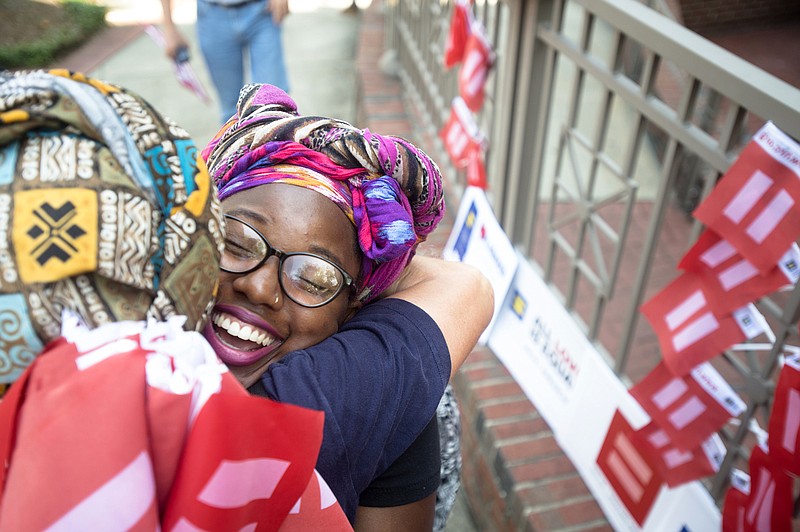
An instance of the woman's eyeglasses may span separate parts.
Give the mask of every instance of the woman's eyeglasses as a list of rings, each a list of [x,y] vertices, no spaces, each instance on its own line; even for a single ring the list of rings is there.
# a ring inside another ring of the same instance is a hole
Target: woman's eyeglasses
[[[324,257],[304,252],[288,253],[274,248],[260,232],[246,222],[231,215],[224,215],[226,223],[225,247],[221,260],[221,270],[231,273],[244,274],[254,271],[260,267],[273,255],[279,257],[279,283],[283,292],[289,299],[302,306],[310,308],[323,306],[336,298],[344,287],[352,285],[353,279],[343,269]]]

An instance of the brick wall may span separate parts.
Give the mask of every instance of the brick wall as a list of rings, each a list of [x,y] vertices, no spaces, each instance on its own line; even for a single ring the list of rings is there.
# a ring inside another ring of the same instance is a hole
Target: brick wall
[[[558,446],[552,432],[506,369],[488,348],[477,348],[456,376],[453,383],[462,413],[462,453],[463,457],[462,486],[478,529],[495,531],[579,529],[583,531],[612,530],[602,512],[573,466]],[[383,18],[380,1],[376,0],[362,15],[357,61],[358,85],[356,125],[382,133],[399,135],[408,138],[430,152],[432,139],[413,128],[413,116],[403,104],[401,84],[398,79],[385,74],[377,66],[383,52]],[[447,196],[448,214],[420,252],[427,254],[439,254],[447,240],[458,205],[451,188]]]
[[[791,19],[800,20],[800,3],[796,0],[681,0],[680,5],[682,22],[691,30],[701,33],[731,25],[739,26],[767,24],[786,21]]]

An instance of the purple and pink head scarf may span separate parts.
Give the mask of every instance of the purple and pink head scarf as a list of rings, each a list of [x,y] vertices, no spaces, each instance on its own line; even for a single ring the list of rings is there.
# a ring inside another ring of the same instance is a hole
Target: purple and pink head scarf
[[[414,254],[416,248],[438,224],[445,212],[441,174],[435,163],[421,150],[402,138],[378,135],[335,119],[313,116],[300,116],[292,99],[280,89],[266,84],[249,84],[241,91],[236,115],[225,124],[202,153],[222,200],[241,191],[268,183],[284,183],[315,190],[335,203],[354,224],[363,258],[357,288],[357,298],[365,303],[374,299],[397,279]]]

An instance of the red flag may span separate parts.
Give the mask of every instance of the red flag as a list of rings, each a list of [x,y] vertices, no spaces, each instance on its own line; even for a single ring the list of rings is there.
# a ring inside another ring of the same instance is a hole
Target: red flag
[[[800,356],[787,357],[781,371],[775,391],[772,411],[769,423],[769,453],[773,460],[786,470],[796,475],[800,475]]]
[[[751,488],[744,514],[744,530],[762,532],[792,530],[792,500],[793,480],[785,470],[775,463],[767,453],[760,446],[756,445],[751,452],[749,464],[750,468]]]
[[[678,267],[686,271],[694,272],[700,276],[711,307],[715,314],[726,314],[742,306],[755,301],[785,285],[796,283],[800,275],[800,250],[795,243],[780,259],[777,265],[764,275],[750,262],[737,252],[733,246],[710,230],[706,230],[679,263]]]
[[[473,149],[469,152],[466,172],[467,178],[467,184],[470,186],[478,187],[484,190],[487,188],[486,173],[481,149]]]
[[[329,487],[317,471],[311,478],[307,487],[302,496],[296,503],[280,528],[280,532],[287,532],[292,531],[303,532],[311,530],[340,531],[352,530],[350,523],[339,505]]]
[[[689,450],[683,450],[676,447],[666,432],[655,423],[651,423],[634,433],[630,438],[648,463],[653,464],[661,476],[671,488],[691,481],[711,475],[718,471],[725,454],[725,448],[718,435],[714,434],[699,446]]]
[[[458,0],[454,5],[448,34],[445,46],[444,64],[447,69],[451,68],[462,61],[464,55],[466,44],[471,32],[472,16],[469,6],[465,1]]]
[[[678,376],[684,375],[697,365],[714,357],[730,346],[756,336],[767,329],[766,322],[758,311],[751,305],[739,308],[730,314],[716,315],[712,310],[700,279],[695,273],[684,273],[672,282],[655,296],[642,305],[641,311],[651,324],[658,337],[664,361],[672,373]]]
[[[475,152],[481,152],[484,142],[483,137],[472,114],[466,106],[462,98],[457,97],[452,101],[450,117],[439,134],[454,165],[459,168],[468,168],[471,160],[476,156]]]
[[[481,109],[484,99],[484,90],[487,77],[494,60],[494,54],[483,29],[479,24],[473,24],[473,30],[468,39],[465,47],[463,63],[458,77],[459,87],[459,94],[464,100],[468,108],[475,112]]]
[[[722,515],[722,532],[743,532],[746,530],[745,523],[745,513],[747,501],[750,493],[750,476],[739,470],[734,470],[731,475],[731,484],[725,496]]]
[[[696,448],[716,432],[732,417],[738,416],[745,408],[745,404],[713,367],[706,363],[698,365],[688,375],[681,377],[674,376],[663,362],[630,390],[631,395],[636,399],[657,425],[665,431],[671,441],[678,449],[689,450]]]
[[[597,459],[597,463],[619,498],[639,525],[643,524],[661,488],[663,481],[660,475],[631,440],[634,430],[618,409],[612,420]]]
[[[695,209],[694,216],[727,241],[763,274],[769,273],[800,234],[800,146],[768,121],[755,135],[709,196]]]

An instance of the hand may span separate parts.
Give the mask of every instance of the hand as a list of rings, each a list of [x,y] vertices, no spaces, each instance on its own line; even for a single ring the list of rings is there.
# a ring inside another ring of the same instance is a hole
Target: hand
[[[178,51],[182,48],[188,48],[188,43],[180,32],[173,26],[169,25],[165,25],[164,30],[164,35],[165,41],[164,52],[170,59],[175,60]]]
[[[289,12],[288,0],[267,0],[266,5],[266,11],[271,13],[273,20],[275,24],[280,24],[284,18]]]

